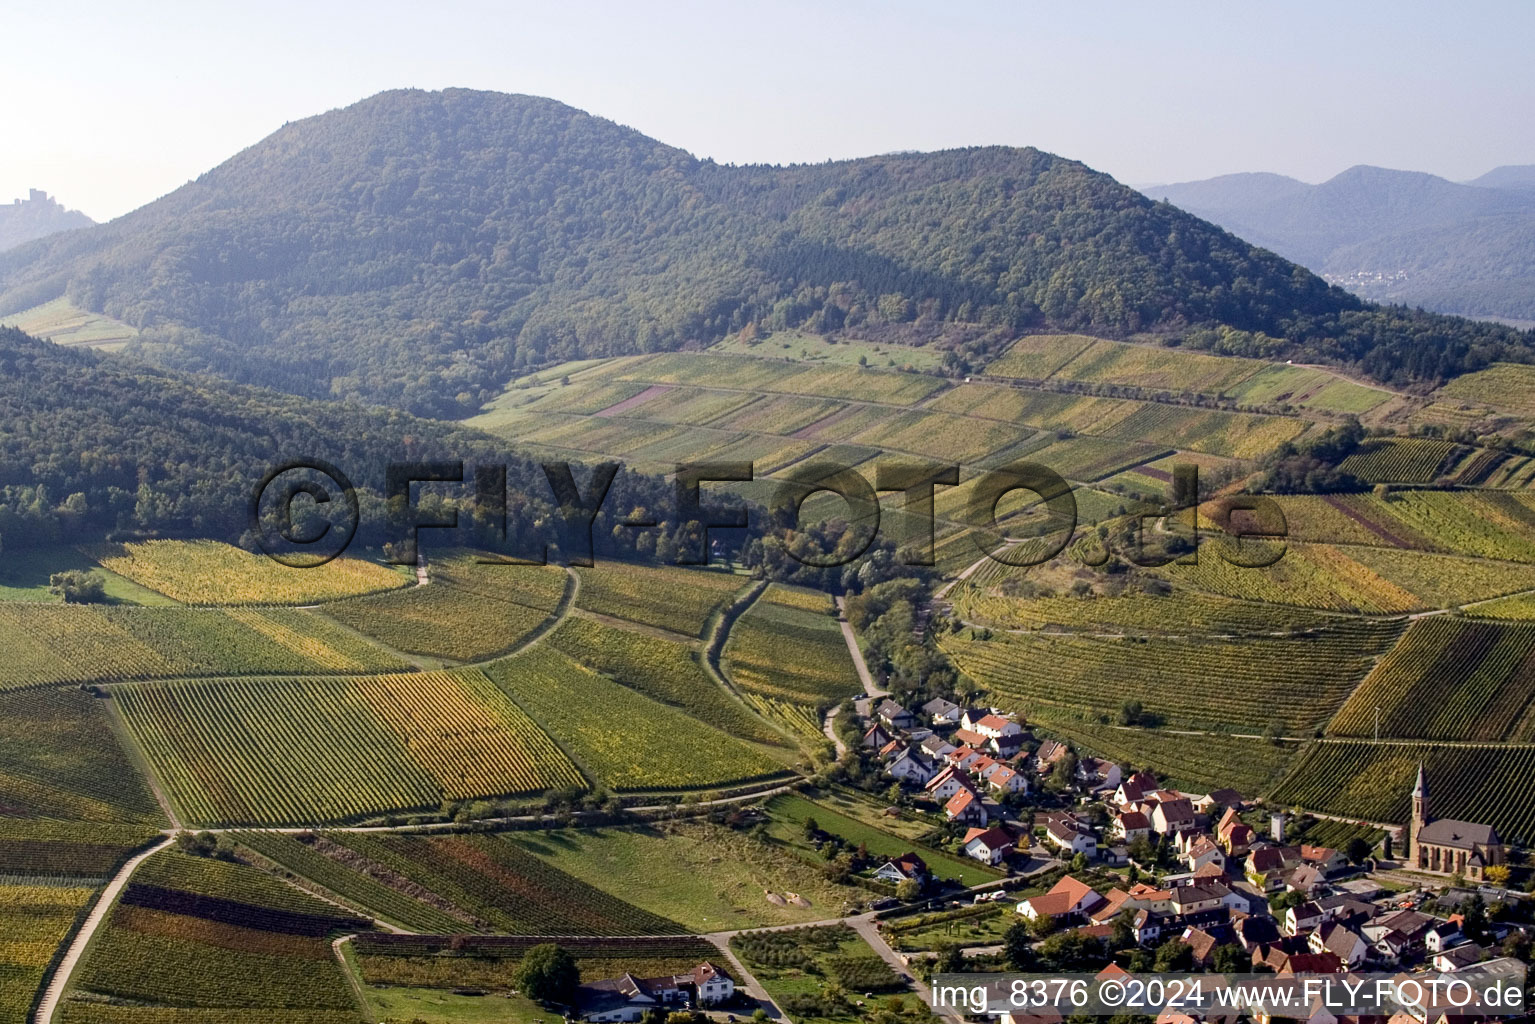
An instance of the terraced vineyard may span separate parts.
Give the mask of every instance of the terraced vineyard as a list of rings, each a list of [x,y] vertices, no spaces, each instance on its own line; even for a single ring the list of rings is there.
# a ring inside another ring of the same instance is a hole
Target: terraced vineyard
[[[1266,794],[1287,771],[1297,755],[1298,745],[1214,734],[1182,736],[1155,729],[1124,728],[1052,716],[1038,721],[1039,731],[1066,740],[1074,746],[1110,760],[1153,770],[1160,778],[1193,792],[1232,787],[1249,799]]]
[[[1535,416],[1535,368],[1523,364],[1496,363],[1484,370],[1463,375],[1452,380],[1442,387],[1438,393],[1449,398],[1471,402]]]
[[[820,592],[772,584],[734,624],[724,651],[723,666],[737,686],[752,693],[814,706],[829,703],[861,691],[861,685],[836,619],[831,598]]]
[[[1068,596],[1012,598],[974,586],[962,586],[951,593],[957,613],[966,621],[1004,629],[1061,629],[1181,635],[1274,634],[1325,628],[1340,623],[1338,617],[1302,608],[1277,609],[1272,606],[1182,591],[1164,597],[1131,590],[1115,596],[1072,597]]]
[[[80,691],[32,690],[0,694],[0,802],[10,813],[107,822],[162,823],[162,816],[146,783],[123,748],[111,724],[104,701]]]
[[[292,674],[307,672],[366,672],[400,670],[409,666],[315,613],[286,609],[226,609],[148,608],[0,603],[0,643],[10,654],[0,668],[0,689],[63,684],[205,675]]]
[[[758,742],[782,743],[783,737],[746,708],[703,670],[697,645],[653,633],[640,633],[573,616],[550,634],[545,643],[601,673],[653,699],[675,706],[728,734]]]
[[[268,558],[214,540],[185,541],[157,540],[103,548],[93,552],[103,566],[141,585],[189,605],[305,605],[402,587],[410,581],[405,574],[381,565],[351,557],[338,558],[324,566],[298,571],[281,565]]]
[[[1342,736],[1373,736],[1377,721],[1382,737],[1457,740],[1528,740],[1535,736],[1535,712],[1530,705],[1535,693],[1535,624],[1504,624],[1437,615],[1414,622],[1402,639],[1368,676],[1330,724],[1329,731]]]
[[[1157,390],[1219,393],[1246,380],[1267,365],[1260,361],[1218,356],[1188,350],[1101,340],[1094,342],[1053,374],[1054,379],[1124,385]]]
[[[577,879],[514,844],[492,836],[422,836],[348,833],[334,835],[335,841],[448,900],[487,930],[493,929],[517,935],[661,935],[686,933],[683,927],[663,917],[645,911]]]
[[[400,675],[246,680],[210,680],[126,685],[119,691],[125,717],[185,816],[206,824],[301,824],[345,819],[387,810],[436,808],[442,801],[531,792],[583,783],[579,772],[540,729],[475,670]]]
[[[632,791],[694,789],[772,777],[784,772],[782,766],[753,748],[669,706],[650,699],[588,669],[548,646],[540,645],[515,656],[487,664],[483,670],[554,737],[583,766],[613,790]]]
[[[618,379],[667,384],[698,385],[725,389],[773,392],[805,396],[859,400],[910,406],[943,386],[939,379],[922,375],[895,373],[855,367],[819,366],[730,355],[679,353],[660,354],[627,366],[617,374]]]
[[[61,1008],[62,1020],[84,1021],[138,1020],[133,1014],[101,1015],[91,1003],[106,1000],[146,1004],[175,1011],[170,1020],[219,1020],[218,1015],[187,1012],[199,1009],[240,1011],[246,1020],[281,1021],[305,1018],[284,1016],[283,1011],[329,1011],[334,1021],[356,1021],[351,991],[329,946],[328,932],[355,928],[362,923],[317,900],[304,900],[305,911],[290,909],[301,897],[293,890],[249,867],[229,864],[216,869],[170,867],[166,878],[156,871],[157,862],[186,859],[169,851],[145,862],[143,883],[136,878],[108,918],[76,972],[74,997]],[[163,886],[148,880],[182,877],[207,884],[189,889]],[[282,900],[278,904],[261,899],[263,895]]]
[[[720,572],[676,567],[657,567],[602,560],[592,568],[578,570],[582,584],[576,603],[585,610],[694,637],[700,636],[710,615],[746,584],[743,578]]]
[[[1331,741],[1312,744],[1272,793],[1273,801],[1319,812],[1383,823],[1403,823],[1410,817],[1410,793],[1419,764],[1423,763],[1432,798],[1432,813],[1436,816],[1493,824],[1505,841],[1527,843],[1535,836],[1535,795],[1526,787],[1509,784],[1509,780],[1526,779],[1535,768],[1535,746],[1456,745]]]
[[[1127,699],[1141,702],[1146,710],[1182,726],[1257,733],[1272,723],[1281,723],[1288,736],[1307,732],[1325,723],[1402,629],[1401,622],[1355,620],[1293,638],[1248,637],[1238,641],[1169,637],[1118,639],[1042,634],[1025,635],[993,634],[992,639],[976,639],[973,629],[942,636],[940,643],[961,670],[1005,705],[1024,714],[1054,719],[1113,717]]]

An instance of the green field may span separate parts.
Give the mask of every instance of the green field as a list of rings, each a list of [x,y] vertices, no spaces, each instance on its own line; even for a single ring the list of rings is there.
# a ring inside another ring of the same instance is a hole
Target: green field
[[[535,855],[590,884],[652,912],[665,915],[694,931],[703,932],[819,920],[841,914],[846,901],[868,898],[865,890],[828,883],[817,865],[806,862],[782,848],[721,827],[700,823],[677,822],[659,825],[508,834],[504,841]],[[781,899],[790,893],[799,894],[810,904],[802,907]],[[782,901],[769,901],[769,893]]]
[[[876,369],[931,370],[941,366],[942,350],[936,346],[908,346],[809,334],[794,330],[782,330],[757,335],[748,339],[739,334],[731,336],[708,349],[711,353],[743,355],[842,366],[864,365]]]
[[[109,351],[117,350],[138,337],[139,332],[136,328],[100,313],[94,313],[79,309],[66,298],[58,298],[47,303],[0,318],[0,326],[15,327],[35,337],[43,338],[60,345],[98,348]]]
[[[70,570],[89,572],[103,580],[106,603],[159,606],[175,606],[177,602],[100,566],[97,562],[75,548],[63,547],[21,548],[8,544],[0,561],[0,602],[23,602],[62,603],[62,598],[48,592],[50,575]]]
[[[812,860],[820,856],[805,845],[804,822],[812,817],[821,830],[841,837],[854,846],[864,846],[876,858],[892,858],[914,851],[920,854],[935,878],[956,880],[967,886],[984,884],[1002,876],[999,871],[965,857],[946,854],[839,812],[825,803],[819,803],[795,794],[780,794],[769,801],[767,808],[773,820],[768,833],[786,846],[799,848],[804,856]]]
[[[239,825],[302,824],[340,820],[395,810],[436,809],[443,801],[528,793],[583,783],[579,772],[538,727],[475,670],[380,676],[229,679],[127,684],[116,691],[129,725],[184,815],[196,823]]]
[[[1294,743],[1271,743],[1261,739],[1206,734],[1197,736],[1181,735],[1155,729],[1127,728],[1054,718],[1039,722],[1039,730],[1069,741],[1073,746],[1113,761],[1151,770],[1169,783],[1195,792],[1232,787],[1249,799],[1268,793],[1288,769],[1296,757],[1297,747]]]

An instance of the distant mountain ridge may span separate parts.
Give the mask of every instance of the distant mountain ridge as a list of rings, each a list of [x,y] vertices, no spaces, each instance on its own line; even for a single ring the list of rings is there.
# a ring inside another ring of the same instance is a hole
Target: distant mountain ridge
[[[162,363],[307,395],[357,399],[442,418],[472,414],[516,373],[558,360],[702,346],[750,324],[823,333],[855,331],[898,340],[964,343],[1040,327],[1125,335],[1149,330],[1252,356],[1286,354],[1356,365],[1381,379],[1436,379],[1499,359],[1532,359],[1528,340],[1505,329],[1371,308],[1308,272],[1172,206],[1155,202],[1080,163],[1031,149],[985,147],[783,167],[718,165],[550,99],[464,90],[385,92],[344,109],[294,122],[170,195],[108,224],[31,243],[0,256],[0,316],[66,296],[79,309],[106,314],[141,331],[129,351]]]
[[[95,222],[84,213],[67,209],[44,191],[32,189],[27,199],[17,199],[8,204],[0,204],[0,253],[19,245],[63,231],[93,226]]]
[[[1317,186],[1272,174],[1233,174],[1201,181],[1148,187],[1145,192],[1219,224],[1239,236],[1297,262],[1369,300],[1410,304],[1462,315],[1535,319],[1535,165],[1500,167],[1464,184],[1423,173],[1358,165]]]

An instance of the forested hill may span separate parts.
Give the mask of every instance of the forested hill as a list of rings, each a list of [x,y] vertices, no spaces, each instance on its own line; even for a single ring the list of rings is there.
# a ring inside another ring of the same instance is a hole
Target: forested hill
[[[1342,361],[1389,381],[1443,377],[1497,358],[1528,359],[1527,339],[1509,330],[1427,315],[1377,311],[1292,264],[1076,163],[1029,149],[984,148],[781,168],[719,166],[548,99],[454,90],[392,92],[291,125],[158,202],[107,225],[30,244],[0,257],[0,316],[59,297],[145,329],[138,351],[171,366],[203,370],[300,394],[357,398],[438,417],[470,413],[519,369],[570,356],[648,351],[710,342],[749,323],[931,337],[947,324],[975,325],[951,336],[1047,326],[1121,334],[1223,325],[1228,350]]]
[[[364,539],[373,542],[387,535],[387,517],[380,503],[388,462],[443,459],[507,466],[512,537],[552,511],[551,490],[538,464],[510,453],[502,442],[477,432],[396,412],[309,399],[144,366],[128,359],[61,347],[0,327],[0,542],[7,548],[103,538],[114,531],[238,539],[247,528],[249,499],[258,481],[277,463],[295,459],[322,458],[337,466],[362,490]],[[656,479],[621,472],[603,508],[663,507],[671,493]],[[641,531],[617,531],[620,540]]]

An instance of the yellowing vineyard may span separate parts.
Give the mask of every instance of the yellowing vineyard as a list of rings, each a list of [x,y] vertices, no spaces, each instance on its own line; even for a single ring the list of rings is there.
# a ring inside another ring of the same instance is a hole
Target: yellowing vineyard
[[[445,799],[528,793],[582,783],[581,775],[545,734],[474,670],[389,676],[194,681],[125,685],[118,691],[126,719],[187,819],[204,824],[277,824],[333,821],[393,810],[435,808]]]
[[[832,600],[825,594],[773,583],[734,624],[724,651],[724,669],[738,686],[753,693],[813,706],[829,703],[861,691],[857,675],[833,612]]]
[[[305,605],[401,587],[410,582],[404,573],[356,558],[342,557],[318,568],[292,569],[263,556],[215,541],[186,541],[156,540],[98,549],[94,553],[103,566],[143,586],[190,605]]]

